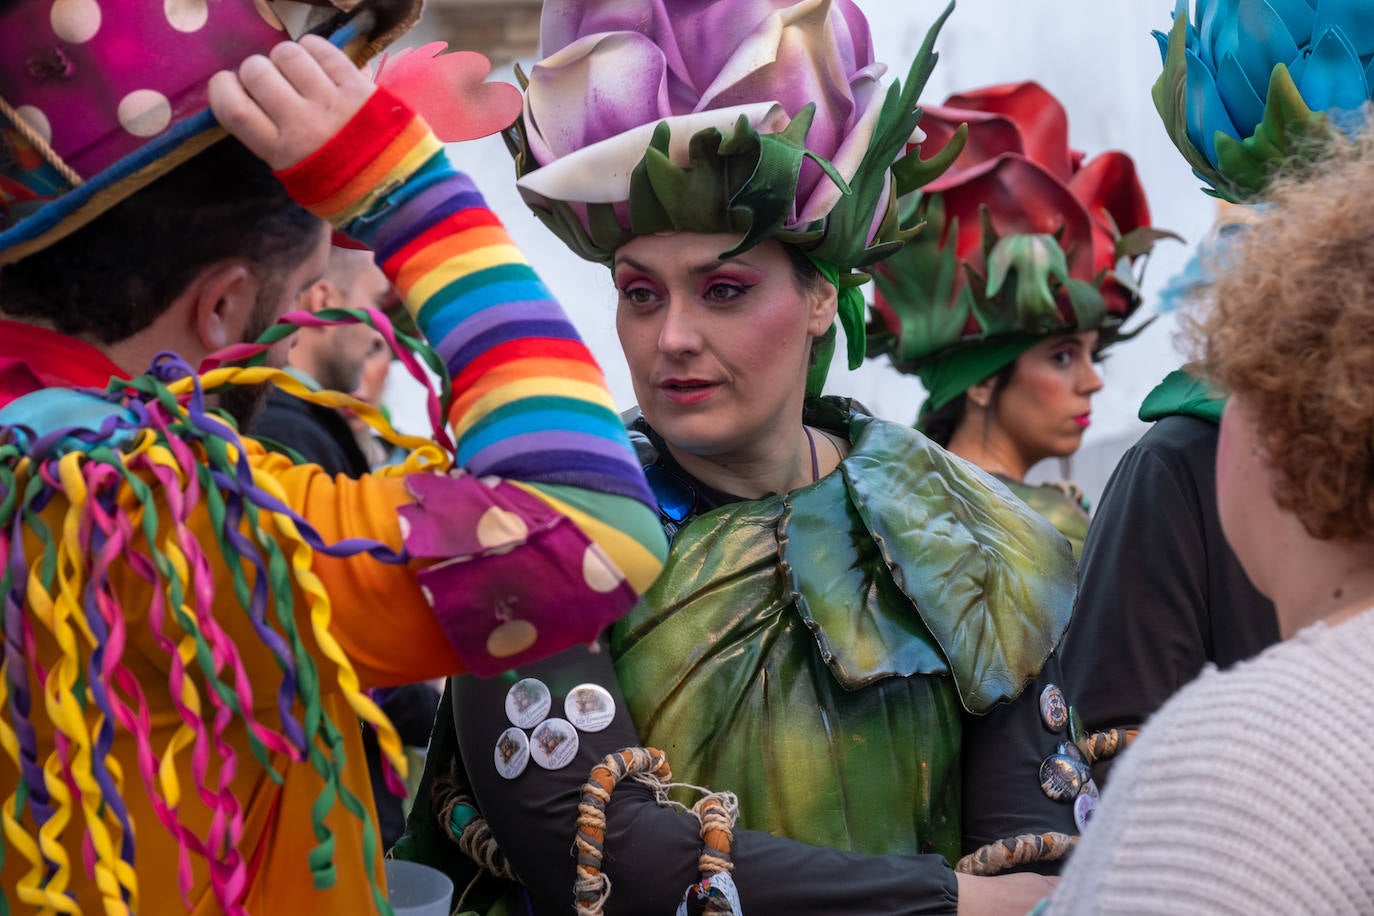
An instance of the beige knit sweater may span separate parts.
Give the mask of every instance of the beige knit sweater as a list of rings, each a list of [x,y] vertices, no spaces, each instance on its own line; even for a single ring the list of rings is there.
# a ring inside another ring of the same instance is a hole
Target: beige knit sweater
[[[1319,623],[1223,674],[1210,667],[1154,715],[1116,769],[1100,806],[1066,869],[1047,912],[1054,914],[1374,914],[1374,612],[1374,608],[1332,628]]]

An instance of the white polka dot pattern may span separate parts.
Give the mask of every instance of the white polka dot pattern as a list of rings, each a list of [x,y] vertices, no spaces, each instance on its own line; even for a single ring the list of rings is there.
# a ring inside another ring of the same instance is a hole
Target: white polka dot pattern
[[[89,182],[110,166],[202,112],[206,106],[206,83],[214,72],[235,67],[251,54],[266,52],[285,36],[271,16],[258,9],[256,0],[25,0],[0,2],[0,94],[12,107],[26,110],[24,124],[33,126],[72,173]],[[54,190],[50,170],[38,169],[26,161],[0,164],[6,179],[16,180],[43,198]]]
[[[486,647],[488,654],[498,659],[511,657],[530,648],[538,639],[538,629],[530,622],[523,620],[511,620],[501,624],[491,631],[488,637]]]
[[[584,552],[582,570],[585,582],[593,591],[604,594],[614,591],[624,580],[624,576],[600,547],[595,544],[589,544]]]
[[[190,33],[197,31],[204,26],[208,19],[208,11],[207,0],[164,0],[164,13],[169,24],[179,32]]]
[[[52,143],[52,130],[50,122],[46,115],[36,106],[24,105],[16,109],[17,115],[39,134],[45,142]]]
[[[50,20],[54,33],[63,40],[75,44],[83,44],[95,37],[102,23],[102,11],[96,0],[56,0],[51,9]]]
[[[476,535],[479,543],[483,548],[492,549],[524,542],[528,535],[528,526],[520,516],[499,507],[493,506],[484,512],[477,524]]]
[[[138,137],[150,137],[155,136],[167,128],[171,121],[172,111],[170,103],[162,93],[149,89],[141,89],[129,93],[122,98],[117,109],[117,117],[120,124],[128,133]]]

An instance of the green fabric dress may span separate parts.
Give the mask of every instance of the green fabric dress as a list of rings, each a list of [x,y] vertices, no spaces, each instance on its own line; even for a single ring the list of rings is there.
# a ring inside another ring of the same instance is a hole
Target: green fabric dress
[[[942,853],[952,862],[960,856],[961,756],[965,713],[982,714],[1019,693],[1038,673],[1068,625],[1074,587],[1073,562],[1063,538],[989,476],[903,425],[877,420],[834,400],[811,404],[808,423],[847,436],[853,447],[838,469],[809,486],[781,495],[723,505],[686,521],[676,534],[666,570],[629,616],[613,627],[611,645],[615,668],[643,742],[666,751],[678,781],[738,793],[741,825],[807,842],[872,853]],[[1028,772],[1027,792],[1039,792]]]

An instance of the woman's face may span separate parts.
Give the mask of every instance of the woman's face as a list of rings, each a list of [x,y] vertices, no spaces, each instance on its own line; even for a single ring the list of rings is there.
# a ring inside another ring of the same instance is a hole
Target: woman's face
[[[727,234],[673,233],[638,237],[617,250],[613,277],[618,291],[617,330],[628,364],[639,405],[649,423],[673,446],[697,455],[723,457],[752,451],[760,441],[779,436],[799,423],[811,341],[829,329],[837,303],[833,288],[822,280],[806,290],[794,275],[790,259],[780,243],[771,240],[723,261],[718,256],[735,245],[739,237]]]
[[[1103,387],[1093,361],[1098,339],[1098,331],[1088,331],[1051,337],[1037,343],[1018,358],[1011,376],[1000,393],[991,419],[1025,460],[1027,467],[1045,458],[1070,456],[1078,449],[1091,418],[1091,396]]]

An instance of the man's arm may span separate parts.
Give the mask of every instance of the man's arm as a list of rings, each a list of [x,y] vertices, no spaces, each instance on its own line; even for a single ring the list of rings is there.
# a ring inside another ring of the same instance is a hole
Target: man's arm
[[[314,558],[325,591],[351,598],[335,615],[333,633],[368,680],[381,685],[467,669],[488,673],[592,639],[657,575],[664,549],[648,493],[598,368],[562,312],[467,178],[451,168],[439,142],[418,117],[375,85],[327,42],[309,37],[245,62],[238,75],[220,74],[211,82],[211,104],[224,126],[276,169],[295,199],[369,244],[448,367],[454,383],[448,414],[463,475],[413,474],[403,480],[375,478],[336,483],[312,467],[295,467],[275,456],[258,456],[255,466],[279,483],[286,502],[308,520],[326,542],[363,536],[409,553],[411,569],[386,566],[366,558]]]

